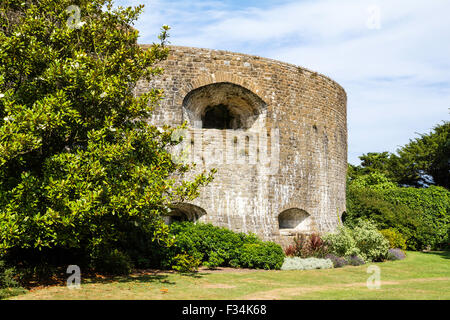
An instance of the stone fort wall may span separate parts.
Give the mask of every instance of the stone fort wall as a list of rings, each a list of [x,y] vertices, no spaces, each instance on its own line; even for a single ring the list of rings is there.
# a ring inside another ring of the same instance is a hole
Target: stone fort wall
[[[339,222],[341,214],[345,211],[345,192],[347,156],[346,94],[342,87],[327,77],[301,67],[261,57],[216,50],[170,46],[170,57],[162,63],[165,73],[149,83],[142,80],[138,86],[137,95],[154,87],[164,89],[165,96],[159,107],[155,109],[151,121],[155,125],[179,125],[187,121],[189,138],[184,140],[184,146],[188,160],[197,164],[194,174],[213,167],[218,170],[212,183],[202,189],[200,197],[190,203],[179,204],[174,210],[174,217],[181,216],[190,220],[208,222],[237,231],[255,233],[264,239],[282,242],[297,232],[325,232],[334,230]]]

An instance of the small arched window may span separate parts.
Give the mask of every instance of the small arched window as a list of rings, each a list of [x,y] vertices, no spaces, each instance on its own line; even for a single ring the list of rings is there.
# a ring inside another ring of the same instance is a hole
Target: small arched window
[[[304,210],[296,208],[292,208],[283,211],[279,214],[278,219],[279,225],[279,229],[281,232],[285,231],[302,232],[306,232],[310,231],[311,227],[311,218],[309,214]]]

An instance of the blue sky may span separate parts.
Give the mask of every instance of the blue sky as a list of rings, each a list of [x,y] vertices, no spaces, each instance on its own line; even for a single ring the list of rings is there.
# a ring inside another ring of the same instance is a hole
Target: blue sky
[[[372,0],[298,0],[206,1],[120,0],[115,3],[121,5],[145,4],[145,11],[135,25],[140,32],[140,43],[156,42],[159,29],[164,23],[172,27],[170,44],[228,50],[276,59],[302,66],[329,76],[344,87],[348,96],[348,159],[350,163],[359,164],[358,155],[369,152],[394,151],[419,133],[426,133],[443,120],[450,120],[450,0]]]

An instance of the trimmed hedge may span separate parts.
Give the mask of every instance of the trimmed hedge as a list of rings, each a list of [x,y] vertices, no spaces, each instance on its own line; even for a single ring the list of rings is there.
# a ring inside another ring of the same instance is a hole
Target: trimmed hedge
[[[237,251],[239,252],[237,260],[232,260],[231,265],[235,267],[253,268],[260,269],[280,269],[283,263],[285,256],[283,250],[279,245],[272,242],[265,242],[261,243],[245,244]]]
[[[419,250],[427,248],[434,249],[441,249],[449,246],[450,222],[450,191],[442,187],[432,186],[423,189],[406,187],[397,187],[383,188],[375,186],[364,186],[351,182],[347,191],[347,210],[343,217],[344,223],[351,228],[359,218],[370,219],[376,223],[378,229],[395,229],[405,237],[407,249],[414,250]]]
[[[382,192],[383,199],[389,202],[407,206],[410,209],[419,213],[419,219],[421,223],[429,228],[429,232],[422,234],[413,235],[413,238],[417,238],[418,242],[418,248],[424,248],[428,246],[433,249],[442,248],[449,244],[450,218],[450,191],[442,187],[436,186],[432,186],[423,189],[413,188],[396,188],[388,192]]]

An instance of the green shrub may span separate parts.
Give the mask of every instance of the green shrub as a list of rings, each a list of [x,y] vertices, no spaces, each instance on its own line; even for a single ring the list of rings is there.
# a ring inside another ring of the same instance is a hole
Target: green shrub
[[[184,253],[182,254],[178,254],[174,257],[173,262],[172,269],[176,270],[180,272],[184,272],[184,273],[197,271],[201,263],[201,260],[194,257],[188,254]]]
[[[199,260],[205,266],[210,268],[225,267],[273,268],[281,267],[280,256],[284,256],[282,248],[275,244],[262,241],[252,234],[237,233],[225,228],[214,226],[210,224],[186,222],[175,222],[170,225],[170,235],[175,236],[175,242],[174,246],[166,248],[158,247],[153,258],[154,261],[159,261],[159,267],[165,268],[169,268],[178,262],[173,258],[180,254],[187,254],[193,258]],[[246,245],[255,245],[253,248]]]
[[[0,260],[0,299],[2,299],[22,293],[26,292],[20,285],[16,279],[17,275],[17,272],[15,268],[7,266],[7,264],[2,260]]]
[[[286,257],[281,267],[281,270],[299,270],[322,269],[326,269],[333,268],[333,263],[330,259],[312,258],[307,258],[305,259],[297,257]]]
[[[224,259],[222,257],[226,255],[222,252],[211,252],[209,255],[209,260],[205,262],[204,263],[205,266],[211,269],[214,269],[218,267],[224,263]]]
[[[389,247],[389,242],[384,237],[376,228],[374,224],[365,220],[359,220],[355,225],[353,229],[345,226],[340,226],[337,233],[332,234],[328,234],[323,237],[329,248],[329,252],[341,257],[350,256],[357,256],[361,258],[366,262],[377,261],[381,261],[386,258]]]
[[[238,260],[231,262],[237,267],[251,268],[262,269],[280,269],[283,263],[285,256],[283,250],[279,245],[272,242],[266,242],[262,243],[244,244],[239,251]]]
[[[406,250],[407,246],[406,245],[406,240],[402,234],[395,229],[391,228],[387,229],[380,230],[380,232],[389,242],[390,248],[394,249],[395,248],[399,248],[403,250]]]
[[[224,260],[219,266],[228,266],[230,261],[238,258],[239,250],[245,243],[259,243],[261,241],[253,235],[247,235],[243,233],[237,233],[222,227],[218,227],[208,224],[199,223],[195,224],[191,222],[178,222],[170,224],[170,234],[174,235],[176,239],[175,246],[169,249],[172,253],[170,256],[185,252],[202,261],[206,262],[210,260],[210,254],[215,251],[215,259]]]

